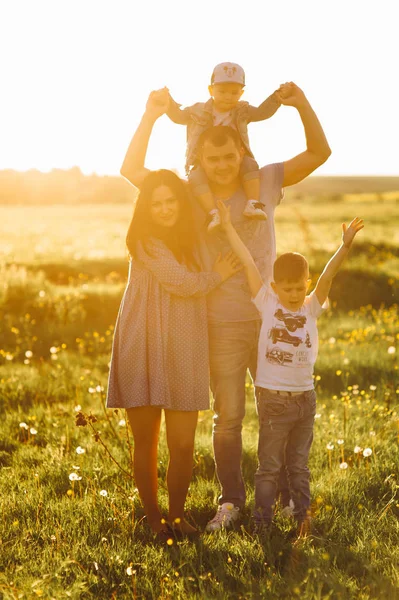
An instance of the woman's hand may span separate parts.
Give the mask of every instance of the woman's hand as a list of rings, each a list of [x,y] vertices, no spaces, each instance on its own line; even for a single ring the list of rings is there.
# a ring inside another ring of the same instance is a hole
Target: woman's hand
[[[348,227],[344,222],[342,225],[342,242],[345,247],[350,248],[351,245],[355,236],[360,230],[364,228],[363,220],[356,217],[351,222]]]
[[[168,88],[165,87],[159,90],[152,91],[149,95],[146,106],[146,114],[150,116],[155,119],[157,119],[162,115],[166,113],[169,107],[170,97]]]
[[[219,273],[223,281],[224,281],[236,273],[243,268],[243,267],[236,255],[231,251],[226,254],[227,255],[222,256],[219,254],[212,268],[213,272]]]

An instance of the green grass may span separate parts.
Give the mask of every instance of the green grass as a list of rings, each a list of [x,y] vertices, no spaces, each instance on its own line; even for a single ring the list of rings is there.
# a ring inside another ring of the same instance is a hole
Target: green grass
[[[389,202],[389,210],[376,212],[372,202],[283,204],[278,211],[277,233],[280,251],[295,249],[308,255],[313,273],[318,273],[340,239],[340,223],[358,214],[368,223],[332,291],[333,309],[320,320],[320,350],[316,370],[318,405],[311,459],[314,536],[297,547],[292,542],[293,524],[277,511],[275,528],[268,540],[253,536],[250,518],[256,462],[257,426],[252,387],[248,381],[243,463],[248,499],[242,523],[233,532],[201,536],[200,540],[157,544],[148,532],[131,472],[131,440],[123,411],[105,411],[104,404],[113,327],[127,270],[124,240],[131,207],[115,206],[0,208],[0,238],[4,258],[1,270],[0,303],[0,507],[0,597],[5,599],[42,597],[60,599],[121,598],[222,599],[226,598],[391,599],[399,598],[399,500],[398,493],[399,435],[398,316],[396,278],[399,248],[397,225],[399,206]],[[188,516],[202,529],[214,512],[219,489],[215,477],[211,444],[212,412],[201,412],[196,439],[194,475],[187,501]],[[165,478],[168,457],[163,427],[159,455],[160,504],[167,509]],[[79,428],[75,423],[78,412],[96,416],[97,422]],[[373,450],[369,458],[353,451],[356,446]],[[82,478],[71,482],[71,472]]]

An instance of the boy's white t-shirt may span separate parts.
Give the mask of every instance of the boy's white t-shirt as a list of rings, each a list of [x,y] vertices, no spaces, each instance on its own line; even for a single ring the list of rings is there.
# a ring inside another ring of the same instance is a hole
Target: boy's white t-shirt
[[[328,307],[328,300],[321,306],[314,292],[307,296],[300,310],[293,312],[285,308],[279,301],[278,297],[271,288],[270,283],[265,283],[253,300],[261,315],[262,323],[259,340],[257,369],[255,385],[259,387],[275,390],[298,392],[313,390],[313,370],[318,352],[318,340],[317,319]]]

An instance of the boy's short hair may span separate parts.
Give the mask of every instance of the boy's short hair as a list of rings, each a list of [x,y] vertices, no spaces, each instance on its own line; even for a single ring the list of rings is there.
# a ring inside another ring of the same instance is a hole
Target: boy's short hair
[[[203,131],[201,135],[199,136],[197,148],[198,148],[198,153],[201,154],[204,144],[208,141],[217,147],[224,146],[222,145],[226,144],[229,138],[233,140],[238,150],[240,150],[243,146],[241,138],[239,134],[236,130],[228,126],[218,125],[209,128]]]
[[[304,256],[296,252],[288,252],[279,256],[274,263],[273,268],[273,273],[274,281],[278,283],[284,280],[289,281],[296,281],[309,275],[309,267],[308,262]]]

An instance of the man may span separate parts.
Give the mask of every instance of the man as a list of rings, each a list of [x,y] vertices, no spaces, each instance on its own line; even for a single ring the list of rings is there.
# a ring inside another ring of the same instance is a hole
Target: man
[[[238,273],[208,296],[211,386],[214,398],[214,417],[213,440],[217,475],[222,489],[216,514],[207,526],[208,532],[230,527],[238,518],[245,503],[245,489],[241,471],[242,441],[241,437],[242,423],[245,413],[245,384],[247,368],[254,379],[256,367],[260,317],[251,299],[244,273]],[[249,220],[243,216],[246,198],[240,182],[239,172],[244,153],[238,133],[228,127],[214,127],[204,132],[199,142],[199,161],[207,177],[214,197],[223,201],[230,207],[232,221],[240,236],[249,249],[264,280],[270,276],[276,253],[275,246],[274,211],[282,197],[282,189],[303,180],[327,160],[331,153],[326,137],[316,115],[301,89],[292,82],[282,85],[277,93],[281,104],[294,107],[300,116],[305,131],[306,150],[286,162],[264,166],[261,170],[261,201],[268,217],[266,221]],[[151,94],[142,120],[131,142],[120,173],[138,188],[148,172],[144,165],[149,140],[155,121],[168,110],[169,92],[165,89]],[[217,253],[229,250],[229,244],[223,234],[204,234],[202,249],[204,264],[209,266]]]

